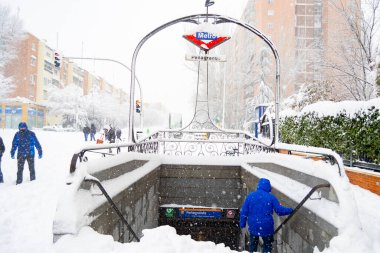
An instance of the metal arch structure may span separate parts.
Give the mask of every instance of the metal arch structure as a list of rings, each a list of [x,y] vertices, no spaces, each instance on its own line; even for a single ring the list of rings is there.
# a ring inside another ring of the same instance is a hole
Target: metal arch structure
[[[137,57],[140,50],[144,43],[154,35],[162,30],[171,26],[178,23],[184,22],[189,23],[200,24],[199,19],[213,20],[213,24],[233,23],[242,27],[248,30],[256,35],[262,39],[270,48],[275,58],[276,64],[276,82],[275,105],[275,133],[274,144],[278,143],[279,129],[279,111],[280,89],[280,62],[279,55],[277,50],[269,38],[255,28],[247,24],[233,18],[221,15],[206,13],[208,14],[198,14],[187,16],[173,20],[162,25],[152,31],[143,38],[138,44],[135,49],[132,60],[131,67],[130,103],[129,120],[129,132],[128,141],[135,143],[134,130],[134,107],[135,77],[135,72]]]

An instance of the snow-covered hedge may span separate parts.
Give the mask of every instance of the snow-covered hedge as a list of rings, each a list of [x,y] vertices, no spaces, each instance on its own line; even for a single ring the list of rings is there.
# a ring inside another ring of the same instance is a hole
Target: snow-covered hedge
[[[372,107],[367,110],[362,110],[354,114],[353,116],[348,114],[344,111],[334,116],[321,116],[314,112],[310,112],[306,114],[302,114],[297,116],[288,116],[282,119],[280,125],[280,137],[282,142],[310,146],[330,148],[343,156],[344,159],[349,159],[351,155],[356,160],[378,163],[380,163],[380,116],[379,109]]]

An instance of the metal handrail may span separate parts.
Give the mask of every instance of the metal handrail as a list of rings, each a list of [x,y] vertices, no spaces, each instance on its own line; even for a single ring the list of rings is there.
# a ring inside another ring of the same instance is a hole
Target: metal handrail
[[[342,176],[342,169],[339,163],[338,159],[335,155],[321,152],[313,152],[305,150],[301,150],[285,148],[276,146],[275,147],[278,153],[281,150],[290,151],[289,155],[292,152],[302,153],[306,154],[319,155],[325,158],[329,161],[331,165],[336,165],[337,163],[339,176]]]
[[[93,178],[89,178],[85,177],[84,181],[95,183],[99,188],[105,197],[121,220],[127,227],[127,228],[131,233],[138,243],[140,240],[129,224],[115,204],[112,199],[108,194],[104,187],[102,185],[99,180],[91,176]]]
[[[133,144],[106,144],[108,145],[102,144],[104,145],[99,145],[95,147],[88,147],[83,149],[78,152],[74,153],[74,154],[72,157],[70,165],[70,173],[71,173],[75,172],[76,168],[76,164],[79,157],[80,162],[82,162],[85,152],[92,152],[95,150],[108,149],[115,148],[119,151],[121,147],[128,147],[128,148],[135,145]],[[106,153],[101,153],[104,154]]]
[[[343,164],[346,166],[353,167],[355,167],[363,169],[370,170],[378,172],[380,172],[380,164],[370,163],[357,161],[355,162],[351,162],[347,160],[343,160]]]
[[[320,184],[313,187],[310,191],[304,198],[296,207],[290,215],[278,226],[274,232],[275,235],[294,215],[303,205],[307,200],[317,189],[325,187],[330,187],[330,184],[326,183],[328,184]]]

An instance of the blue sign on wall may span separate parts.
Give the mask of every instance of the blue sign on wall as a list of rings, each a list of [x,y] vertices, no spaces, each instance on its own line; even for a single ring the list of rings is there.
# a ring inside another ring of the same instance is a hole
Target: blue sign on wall
[[[222,211],[217,209],[202,209],[182,208],[184,209],[179,209],[178,214],[179,217],[182,218],[216,218],[218,219],[222,217]]]
[[[12,107],[6,107],[5,112],[7,114],[21,114],[22,112],[22,108]]]

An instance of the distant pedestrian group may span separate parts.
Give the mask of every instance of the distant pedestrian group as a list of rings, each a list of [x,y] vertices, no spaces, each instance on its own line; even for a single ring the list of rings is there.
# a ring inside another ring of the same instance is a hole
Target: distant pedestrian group
[[[94,141],[98,144],[103,144],[106,140],[110,143],[115,143],[117,140],[122,141],[121,137],[122,133],[121,129],[111,126],[113,125],[105,126],[103,129],[103,133],[101,133],[100,137],[96,141],[95,136],[97,131],[95,124],[91,124],[91,126],[86,125],[83,129],[84,136],[86,143],[88,140],[89,135],[90,137],[90,141]]]
[[[42,148],[34,132],[29,130],[25,122],[20,122],[18,127],[19,131],[15,135],[12,142],[12,147],[10,153],[12,159],[15,159],[15,155],[17,156],[17,174],[16,184],[21,184],[23,181],[23,174],[25,162],[29,163],[28,164],[30,175],[30,181],[36,180],[35,164],[34,160],[35,156],[35,148],[38,152],[38,158],[41,159],[42,157]],[[4,181],[3,175],[1,169],[1,159],[5,150],[5,146],[1,137],[0,138],[0,183],[3,183]],[[17,155],[16,154],[17,150]]]

